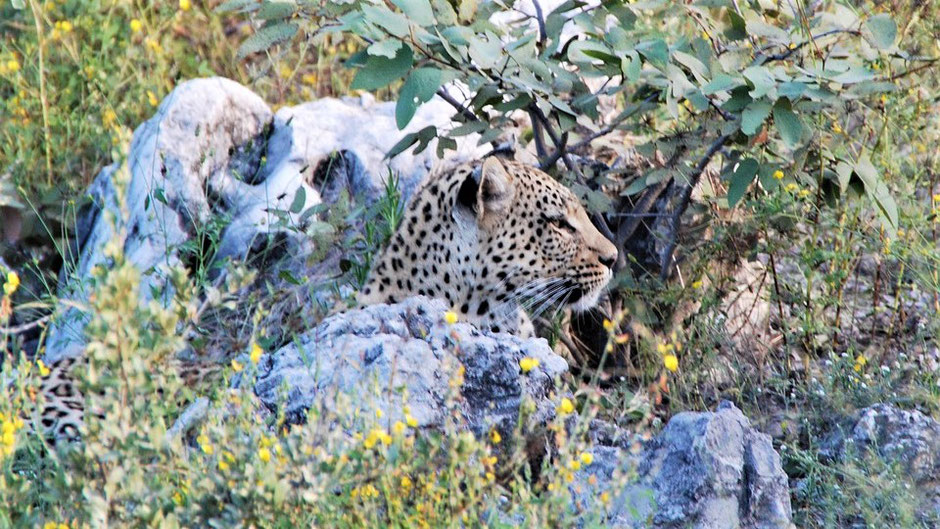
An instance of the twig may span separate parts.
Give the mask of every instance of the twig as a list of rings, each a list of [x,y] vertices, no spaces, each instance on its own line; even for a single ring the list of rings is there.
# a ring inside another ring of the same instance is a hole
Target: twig
[[[884,81],[890,82],[932,67],[939,59],[935,58],[925,60],[925,63],[921,65],[888,77],[881,80]]]
[[[730,139],[732,135],[722,135],[711,145],[697,165],[690,177],[688,186],[684,189],[679,201],[672,215],[670,230],[669,243],[663,254],[661,262],[660,280],[665,281],[669,274],[673,253],[678,241],[678,234],[682,215],[688,207],[693,192],[705,168],[714,156],[725,144]]]
[[[34,321],[11,327],[0,327],[0,334],[7,335],[23,333],[32,329],[43,325],[52,318],[52,314],[49,314]]]
[[[620,124],[636,114],[641,109],[644,104],[650,103],[658,98],[660,93],[656,92],[645,99],[634,109],[629,112],[625,112],[613,120],[609,125],[598,131],[589,135],[586,138],[571,146],[569,150],[576,151],[587,146],[594,140],[613,132]]]
[[[536,11],[536,17],[538,25],[539,31],[539,39],[538,43],[540,47],[542,46],[547,39],[547,33],[542,9],[538,0],[532,0],[532,2]]]
[[[436,94],[442,99],[456,109],[458,113],[470,121],[475,122],[480,120],[475,114],[454,98],[442,87],[437,90]]]
[[[862,33],[858,30],[846,29],[837,29],[824,32],[814,36],[781,53],[767,56],[763,55],[758,56],[757,59],[763,58],[767,59],[760,64],[768,62],[784,60],[788,58],[808,44],[812,43],[817,39],[823,38],[834,34],[845,33],[858,36]]]
[[[536,147],[537,155],[540,160],[547,158],[547,153],[542,132],[541,124],[530,109],[529,114],[533,129],[533,135]],[[543,169],[548,165],[542,162],[541,166]]]

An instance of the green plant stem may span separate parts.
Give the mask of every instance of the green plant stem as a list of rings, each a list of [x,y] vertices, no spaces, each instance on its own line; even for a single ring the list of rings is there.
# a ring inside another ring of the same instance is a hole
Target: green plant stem
[[[43,122],[44,148],[46,161],[47,185],[52,185],[53,175],[52,166],[51,143],[51,137],[49,125],[49,117],[48,100],[46,92],[44,70],[45,66],[44,47],[44,36],[42,28],[41,10],[35,0],[30,0],[30,7],[33,14],[34,21],[37,34],[39,67],[39,78],[40,98]]]

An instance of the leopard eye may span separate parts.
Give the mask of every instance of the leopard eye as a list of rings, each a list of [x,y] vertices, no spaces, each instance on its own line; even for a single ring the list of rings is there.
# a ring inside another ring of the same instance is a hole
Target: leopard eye
[[[577,229],[563,216],[557,216],[548,218],[549,222],[562,229],[570,233],[574,233]]]

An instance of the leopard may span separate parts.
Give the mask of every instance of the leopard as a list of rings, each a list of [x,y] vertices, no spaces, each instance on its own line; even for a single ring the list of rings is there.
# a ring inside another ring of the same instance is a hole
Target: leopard
[[[584,311],[595,306],[612,277],[618,254],[616,246],[597,229],[580,201],[570,189],[542,170],[516,161],[491,156],[431,174],[414,193],[400,223],[383,252],[376,259],[358,299],[360,304],[393,303],[417,295],[446,300],[458,317],[478,327],[495,332],[508,332],[524,338],[534,336],[535,330],[529,312],[537,315],[552,307]]]
[[[360,305],[398,302],[415,295],[444,299],[465,321],[493,332],[509,332],[524,338],[533,336],[535,330],[527,310],[536,313],[551,306],[583,311],[595,306],[612,277],[612,270],[618,256],[617,248],[595,227],[581,203],[571,191],[548,174],[531,166],[493,156],[433,172],[414,192],[402,220],[371,269],[367,281],[357,298]],[[79,440],[85,414],[85,400],[74,381],[74,370],[86,360],[82,357],[72,357],[55,362],[41,382],[40,390],[46,403],[39,417],[46,438],[54,442]],[[194,382],[207,376],[204,368],[175,364],[184,379]]]

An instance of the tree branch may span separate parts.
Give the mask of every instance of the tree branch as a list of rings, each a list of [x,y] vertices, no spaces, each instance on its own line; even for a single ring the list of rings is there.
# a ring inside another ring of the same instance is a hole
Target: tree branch
[[[436,94],[442,99],[456,109],[460,115],[461,115],[471,122],[481,121],[475,114],[454,98],[442,87],[437,90]]]
[[[670,225],[669,242],[661,260],[660,280],[664,281],[668,278],[672,259],[678,240],[678,234],[681,222],[681,217],[687,208],[691,199],[692,192],[696,187],[705,168],[714,156],[730,139],[732,135],[722,135],[714,141],[697,165],[690,177],[689,184],[684,190],[674,211],[673,211]]]
[[[598,131],[586,137],[586,138],[571,146],[570,150],[575,151],[587,146],[594,140],[611,133],[622,123],[637,113],[641,109],[644,104],[650,103],[659,98],[660,93],[658,92],[649,96],[637,105],[637,107],[629,112],[625,112],[613,120],[609,125]]]

